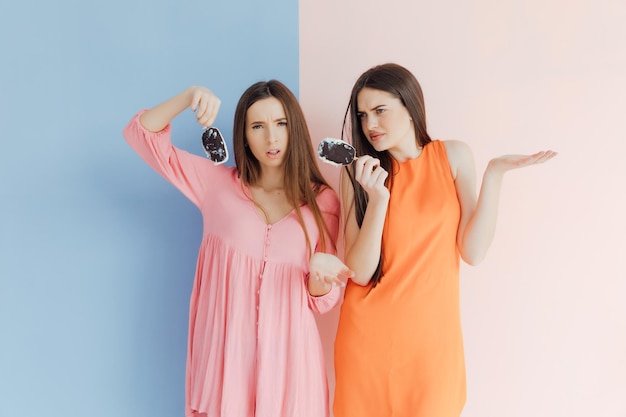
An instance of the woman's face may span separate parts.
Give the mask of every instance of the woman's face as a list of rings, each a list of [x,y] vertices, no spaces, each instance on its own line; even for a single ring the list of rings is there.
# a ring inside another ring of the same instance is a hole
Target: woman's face
[[[401,154],[414,147],[416,142],[414,126],[407,109],[398,98],[385,91],[369,88],[363,88],[357,95],[357,114],[360,120],[362,131],[377,152],[388,150],[392,155],[396,153]]]
[[[256,102],[247,110],[245,131],[248,145],[253,154],[259,162],[262,170],[270,168],[282,167],[285,159],[289,140],[287,120],[282,103],[277,99],[273,97],[269,97]]]

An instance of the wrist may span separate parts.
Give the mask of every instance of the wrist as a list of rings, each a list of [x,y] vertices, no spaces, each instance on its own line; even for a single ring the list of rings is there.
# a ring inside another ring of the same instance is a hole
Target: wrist
[[[191,106],[195,90],[198,87],[192,86],[190,86],[181,93],[181,97],[182,96],[187,107]]]
[[[387,191],[387,193],[380,194],[376,194],[368,195],[368,207],[371,203],[371,205],[384,207],[386,208],[390,199],[390,195]]]
[[[485,179],[496,180],[501,180],[504,176],[506,170],[500,168],[497,164],[497,163],[492,160],[488,164],[484,174]]]

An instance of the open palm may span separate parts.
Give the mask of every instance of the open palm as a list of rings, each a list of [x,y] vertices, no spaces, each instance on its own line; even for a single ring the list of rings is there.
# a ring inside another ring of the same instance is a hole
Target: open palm
[[[557,155],[557,152],[549,150],[547,151],[541,151],[531,155],[505,155],[492,159],[489,164],[492,168],[504,172],[514,169],[520,168],[543,163],[553,158]]]

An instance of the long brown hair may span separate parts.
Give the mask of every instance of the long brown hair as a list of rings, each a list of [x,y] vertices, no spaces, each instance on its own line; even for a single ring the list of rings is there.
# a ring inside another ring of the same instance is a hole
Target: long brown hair
[[[386,185],[393,179],[393,159],[388,151],[377,152],[371,145],[361,127],[361,121],[359,117],[357,97],[362,88],[369,88],[387,92],[398,98],[407,110],[413,122],[417,144],[420,148],[432,141],[426,129],[426,115],[423,94],[420,84],[411,72],[398,64],[388,63],[370,68],[359,77],[353,87],[343,123],[342,138],[344,133],[350,137],[350,141],[355,148],[357,155],[370,155],[380,160],[382,166],[389,174]],[[345,168],[354,190],[354,201],[357,224],[361,228],[368,202],[367,194],[355,179],[353,163]],[[381,253],[378,265],[370,281],[373,288],[381,281],[383,261]]]
[[[316,162],[310,135],[303,112],[294,94],[282,82],[275,80],[257,82],[249,87],[242,95],[235,110],[233,134],[233,145],[237,172],[243,183],[247,185],[254,185],[259,181],[261,174],[260,164],[246,143],[246,117],[247,111],[255,102],[272,97],[280,101],[284,109],[287,120],[288,140],[284,168],[284,185],[287,199],[294,208],[305,236],[308,252],[312,254],[309,235],[302,216],[301,206],[306,205],[311,209],[320,234],[320,245],[322,252],[329,246],[334,249],[334,243],[328,227],[324,221],[319,207],[315,198],[326,188],[330,188],[322,175]]]

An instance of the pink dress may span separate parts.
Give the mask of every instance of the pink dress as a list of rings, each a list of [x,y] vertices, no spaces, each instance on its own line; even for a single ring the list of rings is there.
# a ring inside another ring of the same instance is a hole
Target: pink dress
[[[235,168],[214,165],[210,160],[178,149],[170,143],[170,126],[157,133],[146,131],[139,122],[140,111],[124,129],[124,136],[132,148],[153,168],[176,187],[200,209],[203,219],[203,235],[198,257],[194,286],[191,294],[186,386],[185,416],[232,417],[325,417],[329,415],[327,382],[322,347],[313,312],[326,313],[338,303],[340,293],[337,287],[322,297],[312,297],[307,291],[308,259],[305,237],[294,211],[273,224],[266,224],[249,198],[249,191],[240,181]],[[331,188],[318,195],[317,200],[334,240],[338,232],[339,200]],[[313,249],[318,245],[319,235],[312,213],[307,206],[302,211]]]

